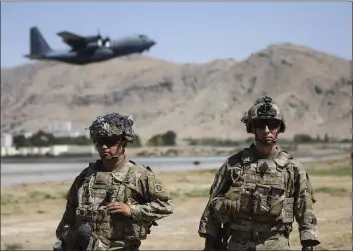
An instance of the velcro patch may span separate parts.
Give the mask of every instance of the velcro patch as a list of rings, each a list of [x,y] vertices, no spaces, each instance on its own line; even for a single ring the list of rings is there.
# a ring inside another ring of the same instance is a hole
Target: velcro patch
[[[163,187],[162,184],[155,184],[155,188],[154,186],[155,192],[162,192],[163,191]]]

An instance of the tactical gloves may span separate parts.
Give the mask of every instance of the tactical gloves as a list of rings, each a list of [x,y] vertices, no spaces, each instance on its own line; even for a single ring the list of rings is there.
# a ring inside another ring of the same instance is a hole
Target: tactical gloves
[[[227,193],[225,194],[224,205],[224,206],[227,211],[227,213],[231,213],[233,214],[239,212],[240,203],[241,197],[241,189],[236,187],[231,187]]]
[[[205,240],[205,246],[203,250],[204,251],[222,251],[226,250],[226,249],[222,243],[221,241],[214,237],[208,234]]]

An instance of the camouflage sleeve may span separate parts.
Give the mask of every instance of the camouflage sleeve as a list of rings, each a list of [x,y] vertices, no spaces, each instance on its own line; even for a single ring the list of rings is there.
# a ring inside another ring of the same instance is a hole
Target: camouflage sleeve
[[[82,172],[76,177],[69,190],[66,197],[66,207],[64,213],[60,222],[56,230],[56,237],[58,238],[63,232],[66,225],[71,226],[69,227],[74,227],[75,225],[76,208],[78,203],[77,196],[77,192],[80,187],[81,187],[86,169]]]
[[[131,209],[132,219],[137,222],[141,221],[145,221],[150,222],[163,218],[173,213],[173,209],[172,198],[169,190],[156,178],[154,174],[150,173],[142,176],[139,180],[139,188],[143,195],[146,201],[146,204],[131,205]]]
[[[213,214],[211,203],[222,193],[226,191],[229,185],[228,174],[228,164],[226,161],[218,170],[215,175],[215,178],[211,186],[210,191],[210,196],[200,220],[198,233],[200,237],[205,237],[209,235],[216,237],[221,227],[221,223],[215,217]]]
[[[299,227],[300,239],[302,246],[315,246],[320,244],[317,227],[317,219],[314,210],[314,204],[315,200],[313,196],[314,194],[308,175],[301,163],[294,161],[297,169],[297,177],[295,187],[294,215]]]

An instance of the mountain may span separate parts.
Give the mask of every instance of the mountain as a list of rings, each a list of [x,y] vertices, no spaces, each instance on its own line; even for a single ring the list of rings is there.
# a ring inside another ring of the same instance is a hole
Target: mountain
[[[136,122],[135,129],[144,141],[153,135],[170,130],[175,131],[179,138],[200,138],[204,137],[242,139],[247,137],[244,126],[240,121],[241,117],[260,95],[269,95],[280,105],[285,115],[288,130],[282,136],[288,138],[299,133],[323,136],[326,132],[330,137],[343,138],[351,138],[352,110],[352,78],[350,74],[353,62],[305,47],[286,43],[270,46],[251,55],[243,61],[236,61],[232,59],[222,59],[203,64],[178,64],[145,56],[137,55],[85,66],[75,66],[52,62],[39,62],[1,70],[1,122],[2,132],[13,131],[20,128],[29,131],[46,130],[49,123],[59,120],[72,122],[73,126],[82,130],[89,125],[96,116],[113,111],[125,114],[132,114]]]

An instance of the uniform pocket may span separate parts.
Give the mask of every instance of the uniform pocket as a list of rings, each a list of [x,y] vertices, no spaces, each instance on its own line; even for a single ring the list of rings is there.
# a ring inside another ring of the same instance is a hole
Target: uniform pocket
[[[134,222],[130,221],[128,222],[130,223],[126,223],[125,230],[125,237],[124,237],[126,240],[135,241],[140,239],[142,229],[141,228],[141,224],[138,224]]]
[[[268,197],[271,187],[257,184],[255,190],[254,194],[253,207],[253,213],[258,215],[267,214],[268,214],[269,210],[268,203]]]
[[[253,211],[253,197],[252,192],[245,190],[244,190],[241,195],[240,204],[240,212],[247,213],[252,213]]]
[[[294,219],[293,209],[294,207],[294,198],[284,198],[283,204],[282,219],[283,219],[282,222],[285,223],[293,223]]]
[[[285,190],[283,188],[271,187],[271,191],[269,197],[268,204],[269,202],[270,211],[270,215],[274,216],[278,216],[282,213],[284,197]]]

